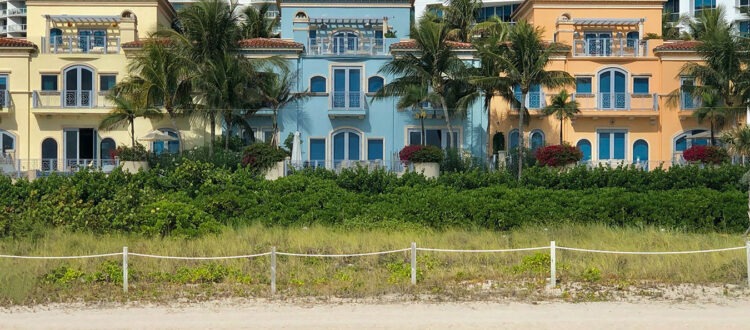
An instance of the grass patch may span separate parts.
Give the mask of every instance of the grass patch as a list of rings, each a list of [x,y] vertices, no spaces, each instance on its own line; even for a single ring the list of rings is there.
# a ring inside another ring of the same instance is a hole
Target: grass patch
[[[196,239],[148,238],[116,234],[100,235],[52,230],[37,239],[0,239],[0,254],[47,256],[63,256],[120,252],[125,245],[132,252],[176,256],[226,256],[267,252],[275,245],[278,251],[315,254],[343,254],[408,248],[413,240],[420,247],[455,249],[496,249],[547,246],[552,239],[560,246],[625,251],[678,251],[743,246],[744,238],[739,235],[708,233],[701,234],[654,228],[615,228],[598,225],[569,225],[557,227],[525,227],[505,232],[482,230],[435,230],[412,227],[402,230],[336,228],[324,227],[296,228],[265,227],[258,225],[234,229]],[[270,285],[269,257],[214,261],[191,261],[152,259],[133,256],[129,257],[130,289],[128,294],[121,293],[121,258],[117,256],[109,258],[66,260],[40,260],[0,259],[0,304],[6,305],[75,301],[171,301],[175,299],[201,300],[228,297],[268,297]],[[375,297],[390,294],[433,294],[457,299],[494,290],[511,297],[542,289],[548,275],[549,254],[545,251],[509,253],[454,253],[418,252],[418,286],[410,286],[409,253],[347,258],[319,258],[278,256],[277,273],[278,294],[283,297]],[[591,284],[619,286],[641,282],[668,284],[690,283],[701,284],[741,284],[746,280],[745,250],[695,255],[639,256],[596,254],[557,250],[558,282],[563,283],[582,282]]]

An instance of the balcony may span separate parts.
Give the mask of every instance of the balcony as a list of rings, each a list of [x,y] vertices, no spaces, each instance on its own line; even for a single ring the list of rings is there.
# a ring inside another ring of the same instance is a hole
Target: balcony
[[[80,91],[37,91],[32,92],[32,104],[35,112],[42,113],[76,113],[76,110],[84,109],[86,113],[107,113],[114,104],[106,98],[107,92],[101,92],[78,90]]]
[[[342,37],[341,37],[320,37],[307,39],[306,50],[307,55],[345,56],[381,56],[388,55],[388,43],[387,39],[381,38]]]
[[[329,111],[329,117],[357,117],[361,119],[364,118],[365,112],[364,101],[363,97],[364,93],[360,91],[333,91],[331,102],[332,107]]]
[[[528,92],[527,97],[526,103],[525,105],[527,109],[532,110],[538,110],[543,108],[547,105],[546,103],[545,94],[542,92]],[[511,109],[518,110],[518,107],[516,103],[512,101],[511,105]],[[516,99],[520,101],[522,97],[521,93],[516,92],[515,95]]]
[[[641,94],[619,93],[601,93],[593,94],[573,93],[572,99],[578,102],[581,115],[593,117],[621,116],[636,117],[652,117],[658,115],[658,94]]]
[[[1,27],[0,25],[0,33],[7,33],[7,27],[6,25],[2,25]]]
[[[48,44],[45,37],[41,37],[42,53],[61,54],[118,54],[121,52],[120,37],[91,36],[57,36],[49,39]]]
[[[19,32],[26,32],[27,28],[27,24],[11,24],[7,26],[7,31],[8,33]]]
[[[10,94],[8,90],[0,90],[0,111],[7,110],[10,106],[11,105]]]
[[[574,57],[644,57],[648,55],[648,40],[643,40],[620,38],[590,38],[584,39],[574,40],[573,53]]]
[[[8,17],[13,16],[26,16],[27,11],[28,10],[24,7],[20,8],[13,8],[7,9],[7,13],[6,14]]]

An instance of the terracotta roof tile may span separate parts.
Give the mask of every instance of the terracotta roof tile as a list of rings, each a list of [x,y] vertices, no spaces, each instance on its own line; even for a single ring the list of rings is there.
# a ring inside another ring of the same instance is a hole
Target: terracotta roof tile
[[[699,41],[676,41],[674,42],[669,42],[655,48],[654,51],[658,52],[659,51],[688,51],[695,50],[697,46],[702,43]]]
[[[28,47],[35,48],[38,47],[33,43],[24,39],[10,38],[4,38],[0,37],[0,47],[13,47],[24,48]]]
[[[417,45],[415,40],[411,39],[395,43],[391,45],[391,49],[417,49]],[[473,48],[471,43],[458,42],[452,41],[448,41],[447,44],[453,48],[460,49],[471,49]]]
[[[128,42],[122,44],[121,47],[124,48],[142,48],[145,42],[144,40],[138,40],[134,41]]]
[[[300,49],[304,47],[303,44],[293,41],[275,38],[254,38],[252,39],[245,39],[240,41],[239,44],[241,48],[279,48]]]

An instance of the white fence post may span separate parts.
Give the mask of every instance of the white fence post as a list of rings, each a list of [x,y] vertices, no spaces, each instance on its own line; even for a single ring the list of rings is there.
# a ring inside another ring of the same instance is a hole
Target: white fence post
[[[276,247],[274,246],[271,251],[271,293],[273,296],[276,292]]]
[[[551,240],[550,245],[550,283],[549,281],[550,288],[555,288],[556,286],[556,242]]]
[[[126,293],[128,292],[128,248],[125,246],[122,253],[123,257],[122,261],[123,283],[123,292]]]
[[[748,280],[748,285],[750,288],[750,241],[749,239],[746,243],[746,252],[747,264],[747,268],[748,274],[747,272],[748,277],[747,282]]]
[[[416,253],[417,252],[416,247],[416,243],[412,241],[411,246],[411,283],[412,285],[416,285],[417,281],[417,277],[416,276],[417,272],[417,268]]]

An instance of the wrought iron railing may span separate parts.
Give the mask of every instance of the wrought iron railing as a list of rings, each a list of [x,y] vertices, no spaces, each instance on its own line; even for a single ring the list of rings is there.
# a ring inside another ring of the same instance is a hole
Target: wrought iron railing
[[[642,57],[647,56],[648,42],[647,40],[620,38],[590,38],[586,39],[574,40],[573,55],[578,56],[613,57]]]
[[[81,53],[104,54],[119,54],[121,50],[120,37],[92,36],[53,36],[48,39],[42,36],[42,53]]]

